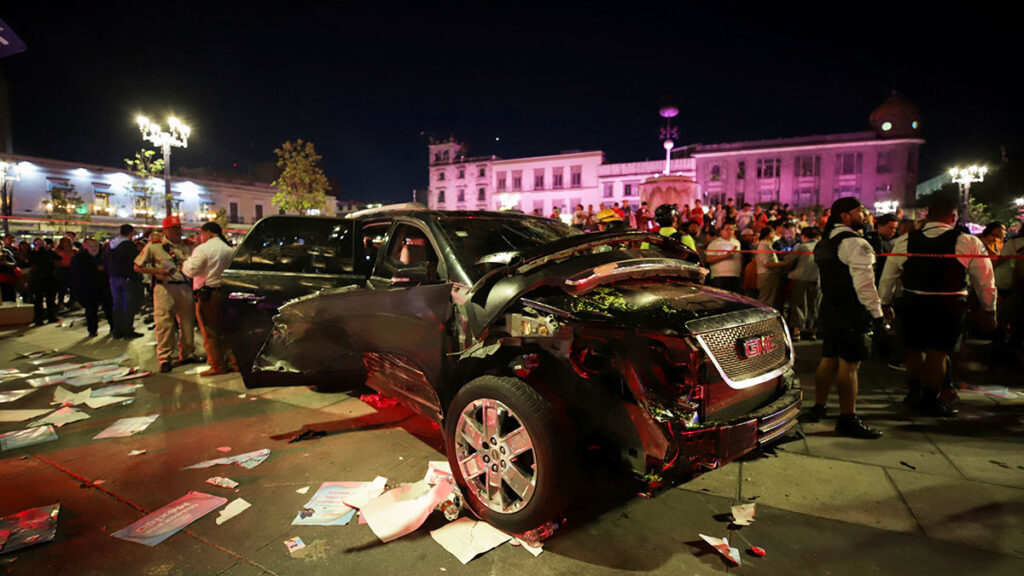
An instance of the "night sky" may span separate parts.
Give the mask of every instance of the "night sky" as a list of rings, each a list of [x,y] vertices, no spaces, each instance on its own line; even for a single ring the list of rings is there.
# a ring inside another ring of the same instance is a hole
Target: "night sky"
[[[532,156],[572,149],[603,150],[611,162],[661,158],[658,109],[665,96],[679,107],[679,143],[713,143],[866,130],[869,113],[895,89],[922,110],[924,139],[920,179],[930,178],[956,162],[998,162],[1001,144],[1015,160],[1024,146],[1020,121],[1019,50],[1009,14],[976,2],[956,13],[924,13],[867,3],[820,3],[797,9],[762,3],[748,7],[716,1],[699,8],[677,0],[661,8],[638,8],[631,3],[528,4],[423,2],[352,7],[348,3],[158,3],[42,2],[4,2],[0,15],[30,48],[0,62],[8,81],[15,153],[120,167],[143,144],[133,118],[140,112],[160,120],[172,111],[194,128],[188,150],[174,150],[171,165],[246,171],[251,164],[273,160],[272,150],[286,139],[304,138],[317,144],[327,176],[339,182],[341,200],[404,201],[427,184],[425,133],[467,141],[470,155]]]

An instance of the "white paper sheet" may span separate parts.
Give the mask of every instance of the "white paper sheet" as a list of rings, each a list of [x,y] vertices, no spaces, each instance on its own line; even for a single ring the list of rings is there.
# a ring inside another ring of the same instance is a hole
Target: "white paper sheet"
[[[0,450],[8,450],[30,446],[59,439],[53,426],[48,425],[46,426],[35,427],[11,432],[0,435]]]
[[[39,366],[47,364],[51,364],[58,361],[74,358],[74,355],[70,354],[64,354],[56,356],[48,357],[29,361],[29,363],[36,366]]]
[[[59,364],[46,366],[38,369],[33,374],[43,376],[61,373],[81,368],[82,364],[78,363],[61,363]]]
[[[123,437],[128,437],[144,430],[157,419],[159,415],[154,415],[120,419],[92,438],[97,439]]]
[[[106,396],[98,398],[89,398],[83,403],[91,409],[97,409],[105,406],[127,402],[132,402],[136,399],[132,397],[110,396]]]
[[[201,462],[188,466],[182,469],[198,469],[207,468],[216,465],[225,465],[236,464],[247,469],[251,469],[257,466],[268,458],[270,454],[270,449],[263,449],[229,457],[225,457]]]
[[[224,509],[220,511],[219,515],[216,519],[216,524],[220,525],[234,517],[249,508],[251,504],[241,498],[237,498],[228,504]]]
[[[344,503],[350,507],[359,509],[366,505],[367,502],[381,495],[386,487],[387,478],[378,476],[372,482],[365,483],[344,498]]]
[[[46,417],[31,422],[28,426],[38,426],[51,424],[57,428],[69,423],[91,418],[88,414],[74,408],[66,406],[53,411]]]
[[[430,532],[431,537],[446,550],[455,556],[462,564],[466,564],[478,555],[482,554],[511,539],[511,536],[486,523],[462,517],[436,530]]]
[[[28,389],[4,391],[0,391],[0,403],[13,402],[35,391],[34,387],[33,389]]]
[[[52,375],[43,377],[28,379],[26,382],[34,388],[39,388],[62,383],[66,380],[62,375]]]
[[[730,562],[738,566],[741,565],[741,559],[738,549],[730,546],[727,539],[720,539],[702,534],[698,534],[702,539],[710,545],[721,555]]]
[[[731,510],[734,519],[732,523],[741,526],[749,526],[754,520],[756,503],[747,503],[740,505],[732,506]]]
[[[18,410],[0,410],[0,422],[19,422],[38,417],[49,412],[52,409],[20,409]]]
[[[430,514],[453,490],[453,485],[443,479],[438,485],[432,487],[424,481],[420,481],[393,489],[368,502],[359,510],[370,528],[382,541],[387,542],[397,539],[418,529]]]
[[[91,395],[91,390],[87,389],[79,392],[72,392],[61,386],[57,386],[54,390],[54,395],[51,404],[56,404],[66,406],[77,406],[85,402]]]
[[[95,398],[99,397],[121,395],[134,393],[137,390],[143,386],[140,384],[115,384],[98,389],[93,389],[91,397]]]

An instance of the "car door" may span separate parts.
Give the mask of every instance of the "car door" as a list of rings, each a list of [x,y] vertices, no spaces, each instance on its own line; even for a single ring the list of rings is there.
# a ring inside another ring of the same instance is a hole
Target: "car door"
[[[358,221],[332,218],[318,218],[291,216],[271,216],[258,222],[235,251],[231,263],[222,276],[223,291],[227,296],[226,317],[227,337],[236,357],[246,385],[252,387],[276,385],[273,378],[254,377],[251,369],[255,355],[266,339],[273,324],[272,319],[282,304],[292,299],[326,289],[363,283],[367,275],[356,270],[362,251],[354,239]]]

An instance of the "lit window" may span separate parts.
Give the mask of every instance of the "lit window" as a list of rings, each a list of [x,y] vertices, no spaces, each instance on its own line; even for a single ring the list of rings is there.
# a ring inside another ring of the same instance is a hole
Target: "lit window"
[[[882,130],[885,131],[889,131],[893,128],[891,122],[884,122],[881,126]]]
[[[916,130],[918,127],[918,121],[914,120],[911,124],[912,129]]]

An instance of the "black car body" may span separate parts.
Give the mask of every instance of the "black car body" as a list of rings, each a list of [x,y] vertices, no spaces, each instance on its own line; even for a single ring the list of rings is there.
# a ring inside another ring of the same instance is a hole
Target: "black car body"
[[[785,323],[777,312],[738,295],[702,285],[705,272],[695,255],[673,239],[641,232],[584,234],[551,220],[507,213],[434,211],[402,208],[362,212],[344,220],[277,216],[259,221],[239,248],[223,279],[228,289],[231,336],[247,386],[312,385],[368,385],[442,425],[448,459],[466,500],[477,515],[512,532],[531,529],[559,515],[571,499],[581,442],[603,441],[615,448],[636,473],[663,482],[709,470],[779,438],[794,426],[802,394],[792,372],[793,351]]]

